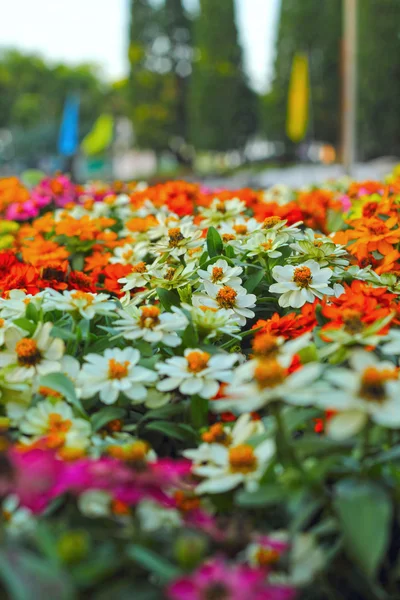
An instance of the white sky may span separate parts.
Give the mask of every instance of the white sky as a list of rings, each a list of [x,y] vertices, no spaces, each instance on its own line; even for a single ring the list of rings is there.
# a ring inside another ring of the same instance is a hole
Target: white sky
[[[117,79],[126,75],[128,67],[126,55],[128,20],[128,0],[0,0],[0,47],[14,47],[28,51],[37,51],[45,57],[55,61],[63,61],[73,64],[81,62],[94,62],[101,66],[106,77],[110,79]],[[259,90],[266,89],[271,76],[278,11],[280,0],[236,0],[238,21],[240,36],[245,52],[245,64],[253,85]],[[183,0],[188,7],[196,6],[198,0]]]

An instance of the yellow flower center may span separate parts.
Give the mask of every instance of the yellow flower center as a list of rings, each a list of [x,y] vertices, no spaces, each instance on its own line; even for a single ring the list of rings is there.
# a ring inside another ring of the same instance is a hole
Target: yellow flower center
[[[207,431],[202,434],[202,440],[207,443],[216,443],[221,444],[225,446],[229,446],[232,440],[231,436],[224,429],[223,425],[220,423],[216,423],[210,427]]]
[[[230,471],[234,473],[239,473],[246,474],[254,471],[257,467],[257,458],[252,447],[247,444],[241,444],[235,447],[234,447],[229,450],[229,459]]]
[[[76,301],[80,301],[83,300],[87,306],[91,305],[93,303],[94,299],[93,295],[89,293],[80,291],[76,291],[71,294],[71,298]]]
[[[0,327],[1,329],[4,325],[5,321],[4,319],[0,319]]]
[[[28,338],[23,338],[17,342],[15,350],[18,358],[18,363],[22,366],[31,366],[35,365],[40,362],[42,356],[40,351],[35,340]]]
[[[396,369],[389,369],[379,370],[374,367],[367,367],[363,373],[361,380],[361,384],[359,392],[360,396],[364,399],[371,402],[383,402],[386,397],[385,383],[391,380],[397,380],[398,374]]]
[[[214,312],[214,313],[218,311],[218,309],[214,307],[210,307],[203,305],[202,305],[198,307],[204,312],[210,312],[208,311]]]
[[[201,371],[207,367],[210,356],[207,352],[196,351],[192,351],[186,356],[186,360],[188,364],[188,369],[190,372],[197,373]]]
[[[229,309],[234,308],[237,295],[237,292],[232,288],[228,286],[224,286],[218,293],[216,297],[217,302],[221,308]]]
[[[122,363],[118,362],[113,358],[108,361],[108,379],[117,379],[119,380],[124,378],[128,375],[130,363],[129,361],[125,361]]]
[[[169,245],[172,247],[177,247],[179,244],[184,238],[183,234],[181,233],[180,228],[176,227],[175,227],[168,230],[169,240]]]
[[[233,226],[234,231],[239,235],[245,235],[247,232],[247,226],[244,224],[239,224]]]
[[[57,448],[63,445],[65,442],[66,433],[71,429],[72,425],[72,421],[69,419],[64,419],[60,414],[56,413],[50,413],[48,419],[48,430],[49,432],[46,438],[46,443],[47,447],[52,448]]]
[[[212,275],[211,279],[213,283],[214,283],[221,280],[223,278],[224,274],[223,269],[220,267],[214,267],[212,270]]]
[[[268,388],[272,388],[283,383],[286,377],[286,371],[276,360],[266,359],[259,361],[255,369],[254,377],[258,385],[261,389]]]
[[[142,273],[146,272],[146,264],[142,261],[140,262],[139,262],[134,265],[132,265],[132,273]]]
[[[131,249],[129,249],[122,254],[122,258],[127,261],[131,259],[133,255],[133,250]]]
[[[165,279],[169,281],[170,281],[174,278],[176,270],[177,269],[171,268],[168,269],[165,275]]]
[[[312,274],[310,268],[306,266],[300,266],[302,267],[297,267],[294,271],[293,277],[293,281],[297,284],[297,286],[301,288],[305,288],[309,286],[312,281]]]
[[[159,323],[159,319],[160,311],[157,306],[143,306],[141,309],[140,326],[143,328],[147,328],[151,329],[155,327]]]
[[[59,399],[62,398],[62,394],[48,387],[44,386],[40,386],[38,392],[43,396],[55,398]]]
[[[146,456],[149,449],[149,443],[139,440],[124,446],[119,446],[115,445],[109,446],[107,451],[111,456],[120,460],[125,460],[130,462],[135,463],[135,467],[143,469],[146,467]]]
[[[272,242],[271,240],[267,240],[266,242],[261,243],[261,247],[266,251],[268,251],[272,249]]]
[[[280,223],[282,220],[280,217],[276,216],[273,216],[266,218],[263,223],[263,227],[266,229],[269,229]]]

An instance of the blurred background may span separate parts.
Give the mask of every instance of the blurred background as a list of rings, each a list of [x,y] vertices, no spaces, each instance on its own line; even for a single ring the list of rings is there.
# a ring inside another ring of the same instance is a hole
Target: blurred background
[[[359,0],[355,20],[349,33],[356,54],[348,90],[344,85],[349,56],[344,43],[344,13],[356,0],[151,0],[12,0],[0,0],[0,175],[17,174],[29,168],[50,173],[66,169],[78,181],[100,178],[164,180],[172,177],[201,179],[207,182],[229,186],[268,185],[277,182],[302,183],[340,174],[350,97],[354,132],[349,142],[354,146],[356,164],[350,166],[357,177],[366,178],[380,177],[400,155],[400,0]]]

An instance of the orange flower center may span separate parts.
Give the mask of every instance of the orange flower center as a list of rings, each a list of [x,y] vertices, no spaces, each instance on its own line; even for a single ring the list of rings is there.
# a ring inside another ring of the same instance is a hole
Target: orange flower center
[[[275,336],[265,333],[267,334],[260,334],[255,337],[252,343],[253,350],[255,354],[264,356],[269,358],[273,358],[277,353],[278,349],[278,344],[277,339]]]
[[[286,376],[286,372],[284,368],[275,360],[270,360],[269,359],[265,360],[259,361],[255,369],[254,377],[258,385],[261,389],[267,388],[271,388],[275,387],[280,384],[285,380]]]
[[[134,254],[132,249],[129,249],[122,254],[122,258],[127,261],[132,258],[133,254]]]
[[[0,319],[0,327],[1,329],[4,325],[5,321],[4,319]]]
[[[373,235],[381,235],[387,232],[387,227],[385,223],[377,220],[372,223],[369,224],[369,229]]]
[[[149,443],[139,440],[125,446],[109,446],[108,453],[115,458],[135,463],[135,467],[144,468],[146,465],[146,456],[149,449]]]
[[[234,231],[239,235],[245,235],[247,232],[247,226],[244,224],[239,224],[233,226]]]
[[[60,414],[56,413],[51,413],[48,418],[49,432],[46,438],[46,443],[47,447],[52,448],[57,448],[63,445],[65,442],[66,433],[69,431],[72,425],[72,421],[68,419],[64,419]]]
[[[87,306],[92,304],[94,300],[94,298],[92,294],[86,292],[78,291],[72,293],[71,296],[72,299],[78,301],[83,300],[86,304]]]
[[[22,366],[31,366],[35,365],[40,362],[42,356],[40,351],[35,340],[28,338],[23,338],[17,342],[15,350],[17,354],[18,359],[18,363]]]
[[[278,551],[271,548],[266,548],[260,547],[258,550],[255,557],[257,562],[260,566],[268,566],[275,563],[279,560],[280,556]]]
[[[177,508],[182,512],[187,513],[197,509],[200,507],[200,499],[185,492],[181,490],[175,492],[174,496],[176,503]]]
[[[276,216],[273,216],[266,218],[263,223],[263,227],[267,229],[271,228],[280,223],[282,220],[280,217]]]
[[[108,379],[117,379],[119,380],[127,377],[129,370],[130,362],[125,360],[122,364],[118,362],[113,358],[108,361]]]
[[[363,330],[362,315],[360,312],[354,309],[344,309],[342,315],[343,322],[345,327],[344,327],[347,332],[353,334],[361,332]]]
[[[169,245],[172,247],[177,247],[179,244],[184,238],[183,234],[181,233],[180,228],[176,227],[168,230],[169,240]]]
[[[224,274],[223,269],[220,267],[214,267],[212,270],[212,282],[214,283],[221,280],[223,278]]]
[[[368,401],[375,402],[383,402],[386,397],[385,383],[391,380],[397,380],[398,374],[396,369],[389,369],[379,370],[374,367],[367,367],[363,373],[361,380],[361,384],[359,393],[362,398]]]
[[[210,356],[207,352],[193,351],[186,356],[186,360],[188,365],[188,369],[190,372],[197,373],[203,370],[207,367]]]
[[[201,437],[204,442],[209,443],[216,443],[224,445],[229,446],[232,440],[231,436],[225,431],[223,425],[220,423],[216,423],[210,427],[208,431],[204,432]]]
[[[165,279],[169,281],[170,281],[174,278],[176,270],[177,269],[171,268],[168,269],[165,275]]]
[[[203,305],[202,305],[198,307],[204,312],[208,312],[210,311],[216,313],[218,309],[214,307],[210,307]]]
[[[143,328],[147,328],[151,329],[155,327],[159,323],[159,319],[160,311],[157,306],[145,306],[141,308],[140,326]]]
[[[272,249],[272,242],[271,240],[267,240],[267,241],[262,243],[261,246],[265,251],[268,251]]]
[[[305,288],[309,286],[312,281],[312,274],[310,268],[305,266],[300,266],[302,267],[297,267],[294,271],[293,280],[297,285],[297,286],[301,288]]]
[[[40,386],[38,392],[43,396],[55,398],[59,399],[62,398],[62,394],[48,387],[44,386]]]
[[[132,269],[131,272],[134,273],[142,273],[146,272],[146,264],[142,261],[134,265],[132,265]]]
[[[222,237],[223,242],[227,243],[225,242],[231,241],[236,239],[235,235],[231,234],[223,234]]]
[[[239,473],[246,474],[254,471],[257,467],[257,457],[255,456],[253,448],[247,444],[241,444],[229,450],[229,459],[230,471],[235,473]]]
[[[224,286],[218,293],[216,297],[217,302],[221,308],[229,309],[234,308],[237,295],[237,292],[232,288],[228,286]]]

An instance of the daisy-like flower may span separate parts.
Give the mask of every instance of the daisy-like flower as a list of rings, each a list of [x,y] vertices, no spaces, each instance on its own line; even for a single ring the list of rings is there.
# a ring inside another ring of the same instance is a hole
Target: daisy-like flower
[[[254,420],[248,412],[239,417],[232,427],[227,424],[219,422],[212,425],[209,429],[202,433],[202,437],[203,443],[195,449],[188,449],[183,452],[183,456],[189,459],[197,466],[203,465],[206,463],[213,463],[213,449],[215,444],[224,446],[228,448],[244,444],[252,437],[263,433],[265,428],[261,420]]]
[[[149,244],[143,241],[132,244],[126,244],[123,246],[116,247],[114,251],[114,255],[110,258],[109,262],[113,264],[118,263],[126,265],[129,264],[134,264],[141,260],[147,253],[149,248]]]
[[[11,320],[7,320],[2,318],[0,318],[0,346],[4,346],[6,336],[6,332],[10,330],[11,329],[16,329],[20,331],[21,331]]]
[[[97,315],[107,315],[112,314],[115,310],[116,306],[114,301],[109,300],[110,296],[102,293],[98,294],[89,292],[83,292],[79,290],[68,290],[61,293],[52,289],[47,289],[42,308],[46,311],[56,310],[69,312],[77,314],[86,319],[91,320]]]
[[[199,207],[199,212],[202,218],[202,227],[218,226],[220,224],[230,224],[234,222],[236,218],[243,214],[246,208],[245,203],[237,198],[234,198],[230,200],[222,201],[216,197],[209,207]]]
[[[257,232],[253,235],[249,237],[243,245],[242,249],[245,251],[248,256],[253,256],[266,255],[270,258],[278,258],[283,254],[278,250],[287,244],[287,236],[275,232],[275,231],[266,232]]]
[[[317,236],[312,229],[307,229],[304,233],[304,239],[299,239],[289,246],[299,255],[295,261],[303,262],[308,259],[313,260],[319,263],[321,267],[331,266],[346,267],[349,263],[347,251],[343,245],[335,244],[329,237],[323,236]]]
[[[105,350],[104,355],[94,354],[89,354],[84,357],[85,362],[80,373],[79,383],[81,387],[81,394],[83,398],[89,398],[99,393],[101,401],[106,404],[112,404],[116,402],[121,392],[135,403],[140,403],[146,399],[147,393],[146,386],[157,379],[156,373],[137,364],[140,359],[140,352],[136,349],[128,347],[122,350],[117,348]]]
[[[177,356],[167,359],[164,363],[160,363],[155,366],[161,375],[166,375],[166,378],[159,382],[156,386],[159,391],[170,391],[178,388],[182,394],[194,395],[197,394],[204,398],[211,398],[217,394],[219,387],[219,382],[230,382],[232,375],[232,368],[234,364],[238,359],[238,354],[219,354],[211,355],[198,349],[185,349],[183,357]]]
[[[6,298],[0,298],[0,316],[4,319],[16,319],[25,316],[26,311],[28,304],[32,302],[37,307],[39,307],[42,301],[42,294],[40,293],[34,296],[27,294],[22,290],[18,289],[14,289],[9,292]]]
[[[161,342],[168,346],[173,347],[180,345],[182,341],[176,332],[184,330],[188,323],[187,319],[181,311],[176,307],[172,307],[172,312],[161,313],[160,309],[156,306],[150,305],[142,306],[139,308],[133,305],[128,305],[125,309],[116,311],[121,318],[114,321],[113,326],[124,338],[129,340],[142,339],[150,343],[156,344]]]
[[[167,252],[171,256],[177,258],[185,254],[189,250],[204,244],[204,239],[202,239],[202,231],[198,228],[190,224],[181,224],[180,226],[168,228],[167,236],[163,238],[156,244],[155,248],[158,252],[163,253]]]
[[[329,420],[326,427],[328,435],[336,439],[343,439],[359,433],[370,419],[375,423],[390,428],[398,428],[400,424],[400,383],[398,370],[392,362],[388,361],[380,362],[376,356],[370,352],[360,350],[354,352],[349,359],[351,369],[339,368],[332,368],[325,373],[325,378],[335,387],[325,389],[324,394],[318,395],[318,406],[334,410],[336,414]]]
[[[315,381],[321,372],[322,366],[318,363],[308,363],[301,368],[290,374],[286,368],[274,358],[262,358],[249,361],[239,366],[235,371],[232,382],[225,388],[223,398],[219,399],[212,403],[211,408],[216,412],[223,412],[231,410],[238,413],[254,411],[259,409],[273,401],[280,400],[288,401],[293,399],[300,404],[309,404],[309,395],[304,399],[302,394],[303,390],[309,390],[310,385]]]
[[[255,306],[257,297],[253,294],[248,294],[244,287],[219,286],[206,280],[203,283],[205,289],[205,293],[197,293],[193,295],[193,305],[197,307],[206,306],[218,309],[222,308],[233,311],[238,322],[242,326],[246,324],[246,319],[255,317],[255,313],[250,309]]]
[[[276,266],[272,269],[272,275],[277,282],[269,287],[269,291],[274,293],[281,294],[278,301],[280,306],[287,307],[299,308],[307,302],[312,303],[315,297],[322,299],[324,295],[334,295],[334,290],[329,287],[328,283],[333,274],[331,268],[321,268],[319,264],[313,260],[309,260],[302,264],[297,266],[292,265]]]
[[[190,312],[194,326],[195,326],[201,338],[214,338],[220,335],[225,334],[233,336],[240,331],[237,318],[235,314],[232,310],[221,308],[219,309],[207,306],[201,306],[197,307],[183,303],[181,307]]]
[[[61,361],[65,348],[63,340],[51,337],[50,334],[53,324],[49,322],[43,324],[39,324],[32,337],[24,337],[24,332],[17,329],[9,329],[5,336],[5,343],[6,349],[0,352],[0,367],[12,367],[7,375],[7,379],[11,382],[25,381],[32,378],[37,375],[43,375],[61,370]]]
[[[13,494],[8,496],[3,500],[0,511],[2,515],[6,531],[9,536],[16,537],[22,535],[26,535],[33,531],[36,525],[36,521],[32,512],[27,508],[19,505],[19,497]]]
[[[141,261],[137,263],[132,265],[132,269],[130,273],[124,277],[118,280],[118,282],[124,284],[122,291],[129,291],[134,288],[144,287],[148,282],[151,277],[147,270],[146,262]]]
[[[223,286],[225,285],[233,287],[241,287],[242,281],[239,276],[243,270],[241,267],[230,267],[226,260],[220,259],[211,265],[209,265],[206,271],[201,269],[197,270],[201,281],[207,281],[218,286]]]
[[[21,433],[29,437],[21,440],[29,443],[40,440],[47,448],[54,449],[62,449],[83,450],[88,446],[91,429],[90,423],[84,419],[75,417],[71,406],[64,401],[59,400],[55,403],[49,400],[44,400],[28,410],[19,426]]]
[[[212,493],[222,493],[235,488],[242,484],[249,490],[257,490],[258,484],[275,453],[275,445],[273,440],[267,439],[256,446],[255,448],[249,444],[243,443],[228,448],[223,445],[214,444],[212,447],[212,457],[210,463],[205,465],[195,465],[192,469],[192,473],[205,479],[196,487],[196,494]]]
[[[197,263],[194,261],[185,266],[179,263],[175,263],[171,264],[167,263],[161,264],[157,261],[148,269],[151,276],[150,281],[152,288],[160,287],[166,289],[176,289],[180,287],[185,286],[192,281],[193,276],[197,267]]]

